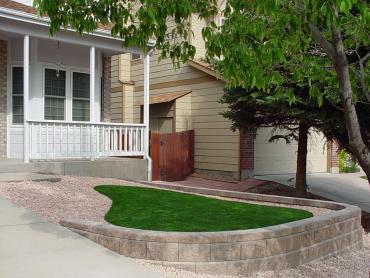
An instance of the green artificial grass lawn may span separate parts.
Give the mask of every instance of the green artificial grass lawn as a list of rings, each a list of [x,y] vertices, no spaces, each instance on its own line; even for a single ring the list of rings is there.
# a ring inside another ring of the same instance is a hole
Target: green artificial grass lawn
[[[146,230],[169,231],[198,232],[236,230],[257,228],[280,224],[311,217],[312,213],[299,209],[287,208],[252,204],[216,199],[202,196],[157,189],[139,187],[104,185],[95,187],[95,190],[105,195],[111,199],[113,203],[105,218],[109,222],[115,225]]]

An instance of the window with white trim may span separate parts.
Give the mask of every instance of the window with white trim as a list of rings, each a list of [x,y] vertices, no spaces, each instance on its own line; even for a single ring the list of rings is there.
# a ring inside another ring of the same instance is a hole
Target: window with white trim
[[[49,69],[45,69],[45,73],[44,77],[45,81],[44,86],[45,99],[44,112],[44,116],[45,120],[65,120],[65,110],[66,88],[66,71],[62,70]]]
[[[73,72],[72,77],[73,86],[72,91],[72,121],[90,121],[90,75],[85,73]]]
[[[12,70],[12,120],[13,124],[22,124],[24,121],[24,112],[23,108],[24,104],[23,95],[23,67],[13,67]]]

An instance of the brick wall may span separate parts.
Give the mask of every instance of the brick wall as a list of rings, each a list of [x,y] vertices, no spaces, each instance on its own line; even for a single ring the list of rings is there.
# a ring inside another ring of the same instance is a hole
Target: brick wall
[[[254,147],[255,133],[251,131],[240,130],[240,166],[241,178],[242,180],[249,177],[253,176],[254,168]]]
[[[0,40],[0,158],[5,158],[7,155],[7,42]]]
[[[338,173],[339,171],[339,159],[338,154],[339,156],[339,146],[337,142],[333,141],[331,142],[329,142],[328,148],[329,148],[328,152],[328,156],[329,172],[334,173]]]
[[[103,122],[110,122],[111,118],[111,109],[110,111],[111,105],[111,57],[103,57],[103,87],[102,108],[102,113],[101,117]]]

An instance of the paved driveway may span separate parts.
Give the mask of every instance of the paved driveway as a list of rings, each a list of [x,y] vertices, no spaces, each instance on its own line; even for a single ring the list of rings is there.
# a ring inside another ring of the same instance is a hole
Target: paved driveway
[[[370,212],[370,189],[368,181],[359,177],[365,174],[355,173],[353,174],[309,174],[307,177],[307,183],[309,187],[309,191],[314,194],[336,201],[357,205],[365,211]],[[273,175],[259,176],[255,178],[273,181],[292,186],[294,185],[295,177],[292,173],[291,175]]]
[[[118,277],[127,278],[146,278],[150,277],[157,278],[162,276],[149,270],[140,264],[128,258],[114,253],[91,241],[55,224],[49,223],[24,208],[17,207],[8,201],[0,198],[0,278],[102,278],[114,278]]]

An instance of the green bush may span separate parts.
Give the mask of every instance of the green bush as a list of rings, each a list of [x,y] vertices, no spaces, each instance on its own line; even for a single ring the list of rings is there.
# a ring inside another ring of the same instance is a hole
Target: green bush
[[[357,167],[357,163],[355,159],[344,150],[341,150],[339,153],[339,172],[342,173],[353,173],[358,172],[361,170]]]

